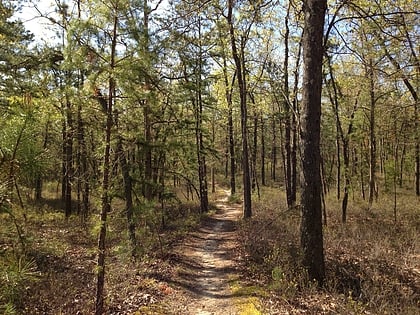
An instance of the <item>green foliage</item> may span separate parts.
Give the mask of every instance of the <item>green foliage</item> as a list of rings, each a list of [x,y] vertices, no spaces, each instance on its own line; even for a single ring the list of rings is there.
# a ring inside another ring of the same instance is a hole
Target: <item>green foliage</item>
[[[0,129],[0,146],[3,162],[0,166],[3,175],[2,180],[7,181],[13,178],[18,182],[28,187],[34,187],[34,181],[40,176],[46,174],[51,165],[51,160],[47,158],[48,156],[46,151],[43,147],[39,121],[37,121],[36,114],[32,109],[18,108],[24,106],[21,100],[17,100],[14,108],[15,112],[13,115],[7,115]]]
[[[7,255],[5,256],[0,256],[0,268],[1,272],[0,277],[0,310],[7,314],[14,314],[16,306],[20,305],[21,301],[21,297],[27,287],[31,285],[31,283],[37,280],[39,276],[36,264],[34,260],[30,259],[23,255],[15,256],[17,255]]]

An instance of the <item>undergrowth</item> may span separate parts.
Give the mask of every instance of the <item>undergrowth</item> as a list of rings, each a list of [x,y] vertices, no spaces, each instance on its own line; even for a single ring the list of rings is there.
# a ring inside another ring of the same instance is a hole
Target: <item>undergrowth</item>
[[[0,240],[0,314],[84,314],[93,313],[93,303],[95,295],[95,272],[97,244],[98,216],[95,208],[88,219],[83,221],[75,214],[66,220],[60,203],[53,198],[37,203],[25,204],[25,210],[15,207],[11,208],[14,214],[13,219],[5,213],[1,213]],[[174,198],[173,202],[143,204],[134,209],[136,225],[137,247],[136,251],[137,259],[133,261],[127,230],[127,221],[123,201],[114,198],[108,222],[106,267],[107,271],[107,303],[110,315],[115,310],[115,314],[137,312],[156,300],[162,293],[157,282],[138,291],[133,279],[144,281],[157,274],[166,272],[169,267],[164,264],[172,245],[181,239],[199,224],[202,217],[196,201],[187,201],[179,202]],[[15,224],[18,224],[25,241],[24,251],[20,244],[21,240],[16,233]],[[117,304],[124,309],[116,309]]]
[[[404,205],[399,206],[398,221],[394,223],[393,208],[385,197],[376,204],[373,212],[366,212],[362,201],[353,202],[348,209],[349,217],[346,225],[340,222],[341,212],[333,209],[340,209],[340,202],[331,197],[327,199],[328,226],[324,227],[324,244],[326,260],[326,285],[321,289],[308,281],[305,271],[300,264],[301,256],[299,245],[300,212],[296,209],[288,210],[284,203],[285,198],[279,191],[265,188],[262,199],[254,203],[254,216],[252,220],[243,223],[240,228],[243,254],[251,281],[256,281],[273,293],[272,297],[266,299],[267,312],[270,313],[270,308],[281,308],[292,309],[296,312],[318,314],[417,314],[420,300],[418,229],[419,225],[419,214],[416,210],[416,200],[404,196]]]

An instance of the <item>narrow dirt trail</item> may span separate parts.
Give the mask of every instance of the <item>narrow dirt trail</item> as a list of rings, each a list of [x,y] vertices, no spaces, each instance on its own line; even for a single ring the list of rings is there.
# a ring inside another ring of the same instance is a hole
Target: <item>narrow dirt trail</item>
[[[210,315],[234,315],[239,314],[235,307],[230,285],[237,277],[236,273],[235,252],[237,245],[236,223],[241,216],[241,206],[237,204],[232,205],[228,203],[229,190],[218,189],[216,204],[218,210],[205,221],[199,230],[191,234],[175,251],[178,258],[176,277],[173,281],[181,292],[183,298],[178,297],[177,306],[173,310],[173,314]]]

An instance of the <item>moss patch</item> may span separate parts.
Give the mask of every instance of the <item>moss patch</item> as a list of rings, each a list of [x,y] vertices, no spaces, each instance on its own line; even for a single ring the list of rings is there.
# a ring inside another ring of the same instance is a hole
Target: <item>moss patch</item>
[[[242,286],[238,281],[234,281],[231,285],[231,290],[234,296],[233,302],[235,306],[238,310],[240,315],[260,315],[264,314],[262,311],[262,304],[260,301],[260,297],[267,297],[269,293],[262,288],[257,286]]]

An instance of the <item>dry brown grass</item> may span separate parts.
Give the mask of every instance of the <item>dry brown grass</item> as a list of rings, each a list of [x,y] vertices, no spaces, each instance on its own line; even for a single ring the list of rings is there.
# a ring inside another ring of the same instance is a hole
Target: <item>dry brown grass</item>
[[[324,232],[327,279],[325,287],[320,291],[308,282],[304,271],[300,265],[299,234],[300,212],[296,209],[286,210],[284,194],[278,190],[266,188],[261,200],[254,203],[254,218],[249,222],[243,224],[241,228],[241,236],[243,240],[243,250],[252,282],[260,281],[263,286],[268,285],[275,298],[267,299],[267,310],[284,309],[293,314],[307,313],[314,314],[418,314],[420,304],[420,272],[419,238],[418,234],[420,214],[418,210],[418,198],[405,194],[398,203],[398,221],[394,222],[393,204],[391,196],[382,196],[370,212],[366,211],[366,202],[362,200],[351,200],[348,211],[348,220],[346,224],[341,224],[341,203],[332,195],[327,197],[328,226],[324,227]]]

